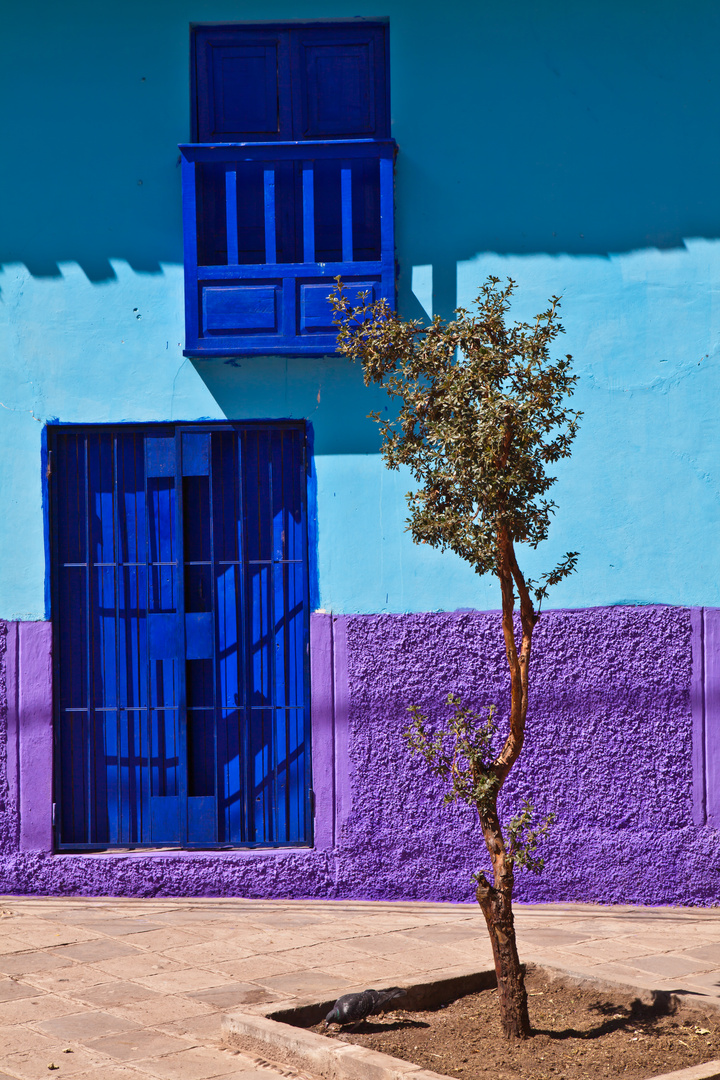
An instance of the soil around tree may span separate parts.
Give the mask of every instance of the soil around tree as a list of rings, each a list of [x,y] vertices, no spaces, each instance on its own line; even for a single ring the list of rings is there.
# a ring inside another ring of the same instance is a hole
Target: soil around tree
[[[496,990],[487,990],[467,996],[433,1010],[421,1012],[399,1010],[365,1020],[356,1030],[316,1027],[312,1029],[337,1040],[353,1043],[411,1062],[431,1071],[465,1080],[595,1080],[607,1077],[641,1080],[720,1058],[720,1012],[684,1007],[668,994],[658,994],[653,1004],[645,1004],[631,994],[576,985],[528,965],[526,980],[533,1037],[526,1041],[507,1042],[501,1034]]]

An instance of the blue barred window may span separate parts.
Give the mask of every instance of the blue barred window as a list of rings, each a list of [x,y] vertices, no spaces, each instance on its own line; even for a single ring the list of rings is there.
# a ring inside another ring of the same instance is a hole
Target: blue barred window
[[[390,139],[387,23],[352,19],[348,23],[248,26],[228,25],[197,27],[193,33],[193,143],[182,145],[185,262],[186,355],[199,356],[275,353],[321,355],[335,350],[336,334],[328,295],[338,274],[344,279],[351,301],[362,293],[395,306],[393,195],[394,142]]]
[[[58,849],[87,849],[108,847],[297,845],[311,843],[305,434],[302,425],[238,425],[52,428],[50,436],[56,788]]]

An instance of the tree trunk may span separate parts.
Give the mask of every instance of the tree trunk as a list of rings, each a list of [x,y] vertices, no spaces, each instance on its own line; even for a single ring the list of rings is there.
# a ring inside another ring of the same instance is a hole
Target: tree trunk
[[[502,591],[502,624],[510,676],[510,704],[509,731],[503,747],[492,768],[496,784],[492,808],[478,806],[483,835],[492,862],[494,885],[490,884],[483,874],[478,875],[477,900],[483,910],[491,940],[498,986],[498,996],[503,1033],[509,1039],[528,1039],[531,1035],[524,978],[517,951],[512,904],[514,880],[512,860],[506,849],[497,810],[497,796],[523,747],[528,703],[529,666],[533,628],[537,619],[525,580],[517,565],[512,539],[503,525],[498,534],[499,567],[497,571]],[[522,635],[518,653],[513,620],[515,585],[520,597]]]
[[[517,951],[512,904],[512,870],[506,870],[506,878],[502,891],[491,886],[483,876],[479,876],[476,896],[485,917],[492,945],[498,990],[498,999],[503,1033],[509,1039],[528,1039],[532,1034],[530,1024],[524,978]]]

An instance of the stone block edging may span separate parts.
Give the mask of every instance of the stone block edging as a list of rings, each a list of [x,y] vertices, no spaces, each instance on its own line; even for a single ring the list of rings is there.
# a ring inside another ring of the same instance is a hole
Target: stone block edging
[[[357,1045],[330,1040],[305,1028],[322,1020],[334,1003],[334,997],[323,1001],[309,998],[254,1006],[245,1011],[226,1014],[222,1021],[223,1042],[229,1046],[253,1052],[274,1063],[278,1062],[326,1080],[455,1080],[400,1059]],[[455,969],[438,973],[431,979],[421,982],[399,979],[395,984],[408,991],[402,1007],[410,1011],[422,1011],[456,997],[494,987],[496,983],[494,970],[477,971]],[[645,987],[608,979],[594,980],[589,974],[573,972],[562,965],[535,964],[552,977],[568,979],[582,984],[634,993],[647,1004],[654,999],[657,992]],[[720,1080],[720,1058],[706,1063],[652,1077],[646,1080]],[[364,985],[345,989],[345,993],[365,990]],[[718,1008],[718,1004],[706,999],[702,1005]],[[692,1007],[692,1003],[682,999],[682,1003]]]

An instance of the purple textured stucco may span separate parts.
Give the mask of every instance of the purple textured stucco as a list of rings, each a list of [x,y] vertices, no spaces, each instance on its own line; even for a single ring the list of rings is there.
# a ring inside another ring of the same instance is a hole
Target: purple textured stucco
[[[51,624],[46,622],[23,622],[18,624],[17,648],[18,686],[16,717],[18,736],[17,771],[19,794],[19,846],[22,851],[47,851],[52,849],[53,747],[52,682],[51,648],[52,644]]]
[[[435,719],[445,712],[449,690],[476,706],[496,703],[502,717],[509,691],[498,614],[471,613],[313,618],[313,720],[315,787],[318,794],[317,848],[293,851],[60,855],[20,850],[17,801],[6,768],[15,760],[7,741],[7,697],[13,698],[13,670],[23,670],[21,634],[19,664],[5,651],[0,726],[0,892],[143,895],[211,895],[472,900],[470,873],[485,862],[478,830],[470,810],[440,806],[439,790],[419,762],[409,760],[402,738],[409,703],[419,704]],[[532,670],[533,684],[526,748],[508,783],[510,804],[529,796],[542,814],[553,810],[559,818],[545,845],[546,869],[540,877],[518,873],[517,898],[527,900],[709,904],[720,900],[720,836],[704,819],[703,800],[716,805],[709,762],[717,757],[714,732],[720,729],[714,670],[707,644],[720,624],[717,613],[665,607],[548,612],[537,626]],[[23,755],[22,708],[18,709],[20,761]],[[703,735],[703,753],[693,746],[693,733]]]

